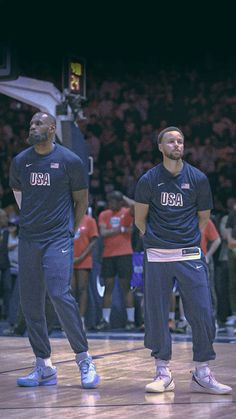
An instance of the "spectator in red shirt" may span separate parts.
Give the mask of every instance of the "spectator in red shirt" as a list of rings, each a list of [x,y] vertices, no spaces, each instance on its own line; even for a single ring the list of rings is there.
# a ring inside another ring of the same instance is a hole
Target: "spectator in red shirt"
[[[92,268],[93,261],[92,260],[92,250],[97,240],[98,236],[98,230],[96,220],[92,217],[88,215],[84,215],[79,226],[79,237],[74,239],[74,272],[72,284],[72,288],[76,299],[79,304],[79,308],[84,328],[85,328],[85,314],[87,309],[88,289],[88,285],[89,275]]]
[[[98,222],[101,235],[103,239],[103,245],[102,264],[101,275],[104,279],[105,289],[101,322],[97,326],[98,330],[110,329],[110,318],[112,303],[112,292],[114,287],[116,274],[118,276],[125,301],[127,317],[126,329],[131,329],[135,327],[134,320],[134,304],[133,295],[130,289],[130,284],[132,273],[132,254],[131,235],[133,224],[133,207],[134,201],[123,195],[118,191],[113,191],[108,196],[108,203],[109,209],[102,211],[99,215]],[[124,200],[129,208],[124,206]]]
[[[207,224],[202,233],[200,246],[205,256],[209,272],[209,281],[211,292],[212,301],[214,312],[216,315],[217,303],[217,299],[215,287],[215,283],[214,274],[215,276],[214,268],[214,264],[213,255],[216,251],[221,243],[221,239],[219,234],[212,220],[210,219]]]

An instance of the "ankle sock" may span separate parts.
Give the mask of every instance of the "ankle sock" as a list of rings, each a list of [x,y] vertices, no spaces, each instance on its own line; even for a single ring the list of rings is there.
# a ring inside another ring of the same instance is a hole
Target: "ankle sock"
[[[134,308],[126,308],[127,318],[128,321],[133,322],[134,322],[134,318],[135,310]]]
[[[209,375],[210,370],[209,368],[209,364],[206,362],[201,362],[203,363],[197,362],[195,364],[195,372],[197,376],[197,377],[202,378],[208,375]]]
[[[76,361],[78,364],[82,361],[83,361],[90,356],[88,352],[80,352],[82,353],[77,353],[76,356]]]
[[[53,366],[51,360],[51,358],[47,358],[43,359],[44,358],[37,357],[36,360],[36,365],[40,366],[41,367],[50,367],[52,368]]]
[[[164,382],[167,384],[169,384],[171,376],[171,372],[169,368],[169,361],[167,361],[159,359],[155,359],[156,369],[156,375],[162,375],[163,377]]]
[[[104,320],[108,323],[110,322],[110,320],[111,308],[103,308],[102,311],[102,315]]]
[[[169,365],[170,361],[164,360],[157,358],[155,358],[155,364],[157,368],[160,367],[170,368],[169,367]]]

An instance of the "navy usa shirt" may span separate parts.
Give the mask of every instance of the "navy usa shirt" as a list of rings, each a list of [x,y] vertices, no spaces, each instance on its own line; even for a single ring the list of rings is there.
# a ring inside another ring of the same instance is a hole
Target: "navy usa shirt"
[[[186,247],[199,246],[201,237],[198,225],[198,217],[197,212],[212,209],[212,197],[209,182],[204,173],[187,163],[183,161],[183,167],[181,172],[176,176],[172,175],[161,163],[148,171],[140,178],[137,184],[135,194],[135,201],[141,203],[149,205],[149,210],[146,222],[146,229],[144,237],[144,248],[176,249]]]
[[[55,143],[54,149],[48,155],[41,155],[36,152],[32,146],[20,153],[12,160],[10,170],[10,185],[12,189],[16,189],[22,191],[22,198],[20,216],[20,228],[19,237],[37,241],[46,240],[73,235],[74,231],[74,204],[72,196],[72,191],[78,191],[88,187],[84,168],[81,159],[74,153],[65,147]]]

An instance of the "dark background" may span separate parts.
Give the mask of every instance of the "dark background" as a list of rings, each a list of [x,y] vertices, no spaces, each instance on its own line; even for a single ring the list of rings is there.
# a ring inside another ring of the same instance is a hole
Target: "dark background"
[[[13,4],[9,1],[1,0],[0,5],[1,21],[0,40],[10,42],[18,54],[20,65],[24,74],[31,76],[37,63],[43,73],[45,68],[51,67],[52,74],[57,73],[61,67],[61,61],[65,55],[74,54],[85,57],[89,67],[96,67],[97,63],[104,62],[108,72],[118,72],[122,70],[114,64],[119,61],[123,64],[123,69],[135,71],[140,68],[153,69],[157,66],[172,65],[176,66],[199,65],[208,57],[212,57],[218,66],[229,67],[235,66],[235,46],[234,15],[229,7],[223,4],[214,4],[206,11],[206,3],[196,2],[182,2],[177,4],[170,2],[163,3],[147,1],[140,3],[129,1],[112,2],[104,1],[96,2],[64,1],[60,4],[43,0],[39,2],[23,1]]]

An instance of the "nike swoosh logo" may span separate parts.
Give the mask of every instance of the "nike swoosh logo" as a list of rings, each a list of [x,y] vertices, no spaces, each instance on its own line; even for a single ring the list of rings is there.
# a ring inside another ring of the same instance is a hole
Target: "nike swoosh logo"
[[[32,163],[30,164],[26,164],[26,167],[28,167],[32,165]]]
[[[160,187],[158,186],[164,185],[163,181],[162,183],[160,183],[156,186]]]
[[[196,269],[198,269],[202,268],[202,265],[196,265]]]
[[[51,374],[47,376],[44,376],[43,374],[42,379],[45,380],[46,380],[52,377],[55,377],[56,372]]]
[[[62,249],[62,253],[66,253],[70,250],[66,249],[67,250]]]

